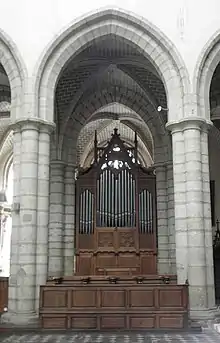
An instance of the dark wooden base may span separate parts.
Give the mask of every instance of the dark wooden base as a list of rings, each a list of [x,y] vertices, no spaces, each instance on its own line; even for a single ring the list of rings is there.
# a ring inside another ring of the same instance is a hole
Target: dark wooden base
[[[8,306],[8,278],[6,277],[0,277],[0,313],[4,312],[4,308]]]
[[[43,329],[55,329],[60,330],[64,329],[89,330],[132,330],[173,329],[183,329],[188,327],[188,313],[187,309],[188,299],[188,291],[186,285],[176,285],[175,278],[151,277],[103,277],[74,277],[57,280],[50,282],[46,285],[41,287],[40,302],[40,322]]]

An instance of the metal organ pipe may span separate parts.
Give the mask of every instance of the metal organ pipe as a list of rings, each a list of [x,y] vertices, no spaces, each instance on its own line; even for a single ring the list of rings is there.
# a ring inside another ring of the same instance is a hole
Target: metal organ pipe
[[[123,169],[116,175],[111,169],[107,168],[108,169],[103,170],[97,182],[97,225],[103,227],[101,226],[112,227],[125,227],[123,226],[133,227],[135,223],[135,181],[132,175],[129,170]]]
[[[93,208],[94,210],[94,195],[87,189],[83,191],[80,196],[80,217],[79,224],[80,222],[79,231],[82,234],[89,234],[93,233],[94,221]]]
[[[152,195],[148,190],[144,189],[139,195],[139,229],[141,233],[153,233],[153,228],[152,224],[153,216],[152,197]]]

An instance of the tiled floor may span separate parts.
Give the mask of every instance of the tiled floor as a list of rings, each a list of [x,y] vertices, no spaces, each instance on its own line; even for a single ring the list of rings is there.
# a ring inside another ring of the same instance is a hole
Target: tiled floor
[[[178,333],[170,334],[141,334],[133,333],[129,334],[107,333],[90,333],[92,334],[84,333],[78,333],[56,334],[39,334],[33,333],[16,335],[4,336],[0,337],[0,342],[3,343],[103,343],[169,343],[215,343],[220,342],[220,335],[217,333],[208,329],[204,329],[203,333],[195,334],[192,333],[188,334],[176,334]]]

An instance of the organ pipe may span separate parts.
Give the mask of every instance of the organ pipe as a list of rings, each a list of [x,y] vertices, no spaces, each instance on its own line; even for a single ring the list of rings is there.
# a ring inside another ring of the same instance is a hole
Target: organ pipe
[[[128,169],[123,169],[117,174],[113,172],[109,169],[105,169],[100,175],[99,179],[97,181],[97,226],[114,227],[133,227],[135,224],[135,181],[133,176]]]
[[[94,195],[87,189],[80,194],[80,209],[79,228],[79,232],[82,234],[89,234],[93,233],[94,227]]]
[[[145,233],[152,233],[153,231],[153,213],[152,200],[152,196],[150,192],[148,190],[144,189],[139,195],[139,229],[140,233],[144,234]]]
[[[93,181],[96,182],[96,189],[94,194],[88,189],[83,190],[79,195],[79,233],[84,234],[92,234],[94,231],[94,227],[138,227],[140,234],[149,234],[153,233],[153,223],[154,203],[152,193],[147,189],[142,189],[139,193],[137,185],[139,175],[140,167],[138,167],[137,154],[137,135],[135,132],[135,144],[133,148],[129,148],[125,147],[120,139],[116,129],[115,128],[112,140],[106,148],[98,148],[97,133],[95,133],[94,146],[95,149],[94,164],[91,168],[96,168],[91,180],[91,186]]]

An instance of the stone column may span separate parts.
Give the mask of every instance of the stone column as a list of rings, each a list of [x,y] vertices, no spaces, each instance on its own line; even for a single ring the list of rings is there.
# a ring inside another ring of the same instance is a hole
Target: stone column
[[[67,165],[65,168],[65,177],[64,181],[65,187],[65,218],[64,241],[64,275],[67,276],[73,275],[74,269],[74,248],[75,226],[75,166]]]
[[[17,324],[21,324],[30,322],[36,319],[35,297],[36,277],[36,249],[37,227],[37,189],[38,167],[38,141],[39,129],[38,122],[34,120],[29,119],[16,122],[14,138],[15,152],[14,160],[15,164],[15,174],[18,179],[20,174],[20,182],[16,179],[14,188],[15,192],[14,197],[13,211],[12,244],[11,274],[9,282],[9,312],[4,316],[3,321],[8,321]],[[20,197],[17,195],[20,191]]]
[[[21,152],[21,133],[19,127],[14,127],[13,136],[13,196],[12,219],[11,246],[10,251],[10,272],[9,283],[8,306],[8,316],[5,315],[5,320],[11,320],[11,315],[16,314],[17,306],[17,283],[18,261],[19,234],[20,222],[20,215],[19,211],[15,210],[15,206],[20,204],[20,174]]]
[[[168,226],[169,246],[169,250],[170,274],[176,274],[176,256],[175,235],[175,225],[174,204],[174,196],[173,175],[173,164],[174,163],[170,162],[167,165],[167,199],[168,209],[167,213],[168,221]]]
[[[49,240],[48,263],[48,276],[63,276],[64,270],[64,261],[63,257],[64,247],[64,170],[65,164],[60,160],[58,161],[52,161],[50,165],[50,203],[49,226]]]
[[[207,305],[209,309],[215,308],[215,295],[214,278],[213,255],[213,244],[212,231],[211,214],[210,191],[210,184],[209,163],[208,140],[208,127],[203,127],[203,131],[201,133],[201,158],[202,166],[203,198],[204,221],[205,241],[206,263],[207,290]]]
[[[188,238],[188,274],[189,286],[190,308],[191,313],[197,312],[197,313],[206,309],[207,305],[206,282],[207,284],[206,275],[206,265],[205,242],[204,222],[203,213],[203,191],[201,155],[201,128],[197,122],[190,123],[187,123],[184,128],[185,152],[186,180],[186,202]]]
[[[169,243],[168,238],[168,234],[167,211],[167,189],[166,170],[166,166],[162,165],[156,167],[156,177],[157,199],[157,221],[158,243],[158,274],[169,274],[169,254],[168,247]]]
[[[25,121],[21,127],[21,134],[22,138],[21,145],[20,196],[20,219],[19,242],[19,267],[17,277],[17,312],[29,317],[35,316],[35,297],[36,275],[36,251],[37,229],[37,190],[38,168],[38,155],[39,131],[38,123],[30,121]]]
[[[178,284],[184,284],[188,278],[188,242],[187,233],[186,210],[186,196],[185,161],[185,157],[184,136],[181,127],[175,126],[172,129],[172,137],[173,159],[173,171],[174,193],[174,202],[175,224],[175,234],[176,256],[176,269]]]
[[[48,257],[48,234],[49,212],[49,175],[50,153],[50,135],[55,126],[51,123],[46,123],[40,126],[39,139],[38,167],[38,191],[37,214],[37,235],[36,258],[36,311],[38,311],[39,305],[40,285],[45,284],[47,279]]]
[[[189,305],[191,318],[199,320],[211,318],[215,315],[214,306],[214,286],[213,271],[208,271],[212,266],[212,234],[211,225],[210,206],[209,185],[206,183],[209,181],[208,166],[208,146],[205,120],[196,118],[171,125],[173,140],[174,185],[175,195],[175,220],[176,242],[177,275],[180,274],[180,262],[183,267],[184,273],[181,278],[178,276],[178,283],[184,283],[183,276],[188,279],[189,285]],[[181,179],[181,188],[179,181]]]

